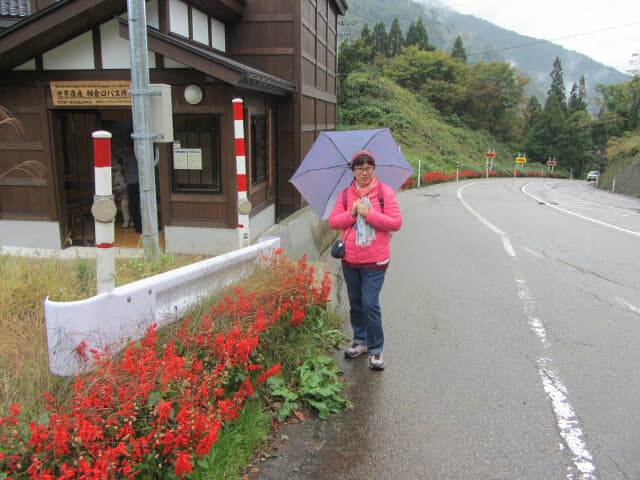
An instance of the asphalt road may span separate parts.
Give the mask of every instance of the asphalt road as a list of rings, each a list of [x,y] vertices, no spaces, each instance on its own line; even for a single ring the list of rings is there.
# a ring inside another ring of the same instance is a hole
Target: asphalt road
[[[579,181],[528,179],[503,179],[442,184],[399,194],[404,226],[392,239],[392,260],[382,292],[386,371],[370,372],[365,356],[352,361],[336,356],[349,384],[347,395],[355,408],[328,421],[311,420],[282,429],[284,437],[271,457],[253,467],[250,479],[474,479],[640,479],[640,204],[640,200],[600,191]],[[343,287],[338,293],[338,303],[347,304]]]

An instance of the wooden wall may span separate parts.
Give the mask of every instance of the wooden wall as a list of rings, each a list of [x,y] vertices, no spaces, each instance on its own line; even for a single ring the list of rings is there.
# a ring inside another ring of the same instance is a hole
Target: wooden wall
[[[128,71],[78,71],[74,72],[7,72],[0,81],[0,105],[6,106],[25,126],[25,137],[11,141],[0,139],[0,218],[62,221],[66,216],[61,205],[65,202],[63,162],[56,158],[52,121],[54,109],[50,96],[49,81],[54,79],[69,80],[127,79]],[[191,70],[156,70],[150,72],[151,83],[166,83],[172,85],[173,114],[193,114],[220,115],[222,192],[218,193],[173,193],[171,182],[171,145],[161,146],[157,182],[163,225],[235,228],[237,221],[237,194],[232,99],[239,95],[244,97],[248,111],[269,111],[275,126],[279,123],[277,98],[261,93],[238,92],[235,88]],[[270,143],[272,162],[269,179],[262,185],[249,185],[249,197],[257,212],[274,202],[276,193],[277,165],[275,149],[281,139],[272,138]],[[193,83],[200,85],[204,92],[203,102],[195,106],[188,104],[183,97],[184,87]],[[77,141],[86,143],[86,157],[92,162],[92,142],[90,135]],[[247,153],[248,178],[250,178],[250,157]],[[248,145],[250,137],[248,130],[244,135]],[[27,168],[35,162],[39,165],[37,169]],[[293,131],[293,126],[289,123],[285,128]],[[131,107],[116,107],[127,110]]]
[[[172,84],[174,113],[220,114],[221,120],[222,192],[214,194],[173,193],[171,187],[171,147],[166,145],[161,148],[158,178],[163,225],[235,227],[237,220],[237,194],[235,182],[235,151],[233,137],[232,98],[240,95],[247,99],[246,108],[268,108],[277,133],[270,143],[272,155],[272,176],[264,187],[249,188],[249,198],[258,210],[267,207],[278,194],[277,215],[282,218],[303,206],[303,200],[289,181],[320,131],[335,129],[336,99],[337,13],[332,0],[246,0],[241,21],[227,28],[229,53],[241,62],[295,84],[298,91],[291,97],[278,97],[239,90],[195,71],[153,69],[150,73],[152,83]],[[60,159],[56,160],[49,84],[50,80],[125,80],[129,78],[129,70],[101,70],[101,64],[92,71],[64,71],[4,72],[0,77],[0,104],[10,110],[25,126],[25,136],[16,140],[0,139],[0,218],[60,221],[63,215],[64,181]],[[183,96],[184,86],[197,82],[205,91],[203,104],[195,106],[187,104]],[[48,2],[40,0],[34,7],[40,8]],[[85,142],[91,151],[91,138]],[[37,166],[32,172],[24,166]],[[94,33],[94,41],[100,36]]]
[[[331,0],[247,0],[241,22],[229,29],[229,53],[242,62],[296,84],[298,88],[293,103],[283,102],[280,109],[279,190],[279,216],[284,217],[303,206],[303,199],[289,181],[321,130],[335,130],[336,106],[337,44],[337,12]]]
[[[58,217],[54,184],[55,174],[55,166],[52,161],[50,133],[45,104],[45,85],[33,79],[22,75],[13,82],[7,81],[7,74],[0,84],[0,105],[6,108],[24,126],[24,134],[14,138],[6,128],[0,129],[0,218],[18,220],[40,220],[57,221]]]

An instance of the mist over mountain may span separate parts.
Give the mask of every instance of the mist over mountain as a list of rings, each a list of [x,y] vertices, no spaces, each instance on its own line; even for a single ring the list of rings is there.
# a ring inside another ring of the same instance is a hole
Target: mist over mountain
[[[597,84],[615,84],[630,81],[632,77],[600,63],[585,55],[555,44],[507,30],[472,15],[462,14],[447,7],[443,7],[435,0],[421,0],[421,4],[412,0],[348,0],[348,11],[339,30],[340,39],[357,38],[365,22],[372,28],[378,22],[383,21],[388,31],[393,19],[397,17],[402,30],[405,34],[410,24],[421,17],[429,35],[430,43],[445,52],[450,52],[456,37],[461,35],[468,58],[468,63],[499,61],[510,63],[531,80],[527,88],[527,95],[536,95],[540,101],[544,102],[551,81],[550,76],[555,58],[559,57],[562,63],[567,94],[573,84],[579,82],[581,75],[585,76],[588,93],[591,97]]]

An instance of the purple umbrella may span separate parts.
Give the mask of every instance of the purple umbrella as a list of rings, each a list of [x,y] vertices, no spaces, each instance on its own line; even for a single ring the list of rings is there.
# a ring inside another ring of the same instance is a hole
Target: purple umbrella
[[[402,153],[392,136],[389,129],[341,131],[325,131],[321,132],[290,181],[307,201],[313,210],[324,220],[328,218],[341,191],[351,184],[354,177],[349,165],[354,154],[361,150],[366,150],[372,153],[376,161],[376,176],[383,182],[397,191],[414,171]]]

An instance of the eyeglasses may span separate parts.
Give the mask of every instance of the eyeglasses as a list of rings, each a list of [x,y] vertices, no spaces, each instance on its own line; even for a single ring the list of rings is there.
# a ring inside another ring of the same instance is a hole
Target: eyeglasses
[[[368,166],[364,167],[354,167],[354,171],[360,173],[364,172],[369,173],[373,171],[374,169],[375,168],[371,166]]]

